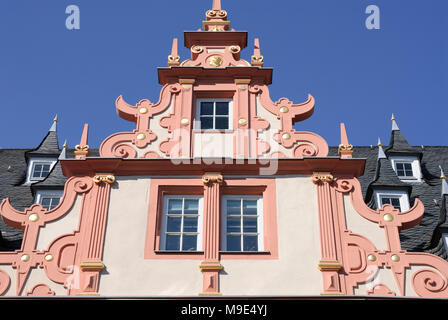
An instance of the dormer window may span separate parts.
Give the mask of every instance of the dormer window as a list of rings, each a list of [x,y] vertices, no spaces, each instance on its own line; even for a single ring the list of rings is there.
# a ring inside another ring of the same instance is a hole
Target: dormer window
[[[395,209],[397,209],[401,212],[408,211],[410,208],[409,199],[407,191],[403,190],[375,190],[375,199],[376,207],[379,209],[386,204],[392,205]]]
[[[413,182],[417,182],[421,181],[421,175],[420,162],[417,156],[401,156],[391,155],[389,158],[391,162],[392,167],[396,173],[398,178],[403,181]]]
[[[37,162],[33,164],[32,172],[31,176],[31,180],[41,180],[47,177],[50,171],[51,167],[51,163],[46,162],[44,163],[37,163]]]
[[[197,106],[196,129],[205,130],[225,130],[232,129],[232,100],[228,99],[197,99]]]
[[[28,166],[26,183],[32,183],[44,180],[49,174],[56,163],[58,159],[52,158],[45,158],[33,157],[28,160]]]
[[[396,162],[395,167],[396,165],[396,170],[398,177],[406,178],[407,177],[414,177],[414,174],[412,168],[412,163],[410,162]]]
[[[38,190],[36,193],[35,199],[35,203],[43,205],[42,206],[42,207],[48,210],[52,210],[53,209],[59,204],[63,194],[63,190]]]

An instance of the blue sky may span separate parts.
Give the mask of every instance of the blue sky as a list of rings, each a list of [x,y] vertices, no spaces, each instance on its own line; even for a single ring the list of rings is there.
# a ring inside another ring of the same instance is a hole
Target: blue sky
[[[315,113],[311,118],[296,125],[296,129],[316,132],[325,138],[330,145],[339,145],[339,122],[345,122],[351,143],[357,145],[375,145],[378,137],[388,144],[391,126],[390,116],[394,113],[401,130],[412,145],[448,145],[447,119],[448,67],[448,0],[294,0],[258,1],[222,0],[223,9],[227,10],[232,28],[249,32],[249,47],[242,52],[242,59],[251,60],[253,38],[259,37],[266,67],[274,67],[271,96],[274,101],[284,96],[298,103],[305,101],[309,92],[316,98]],[[90,124],[89,145],[97,148],[103,139],[115,132],[134,130],[135,124],[118,118],[113,102],[121,94],[132,105],[144,98],[156,103],[161,88],[157,79],[157,67],[166,67],[172,40],[176,36],[183,45],[183,30],[198,30],[213,0],[173,0],[169,1],[127,0],[1,0],[0,5],[0,148],[30,148],[38,145],[50,126],[55,113],[59,116],[58,128],[60,143],[66,138],[70,147],[78,144],[84,123]],[[78,5],[81,15],[80,30],[68,30],[65,25],[67,5]],[[380,8],[380,30],[369,30],[365,27],[366,7],[373,4]],[[181,60],[189,58],[189,50],[180,48]]]

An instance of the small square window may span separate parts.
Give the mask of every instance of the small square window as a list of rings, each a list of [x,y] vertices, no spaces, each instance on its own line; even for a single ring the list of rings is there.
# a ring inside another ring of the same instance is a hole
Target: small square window
[[[399,177],[414,177],[414,176],[411,163],[403,162],[397,162],[396,165],[396,172]]]
[[[398,197],[387,197],[383,196],[382,198],[381,196],[381,206],[388,204],[392,205],[395,209],[397,209],[401,211],[400,200],[400,198]]]
[[[206,130],[226,130],[231,128],[231,101],[225,100],[216,99],[214,100],[199,100],[198,105],[198,110],[197,119],[199,120],[197,125],[197,129]]]
[[[51,168],[51,164],[49,163],[34,163],[32,170],[31,179],[32,180],[39,180],[43,179],[47,177],[49,173]]]
[[[40,203],[44,209],[51,210],[54,208],[58,205],[60,201],[60,197],[51,197],[45,196],[40,198]]]

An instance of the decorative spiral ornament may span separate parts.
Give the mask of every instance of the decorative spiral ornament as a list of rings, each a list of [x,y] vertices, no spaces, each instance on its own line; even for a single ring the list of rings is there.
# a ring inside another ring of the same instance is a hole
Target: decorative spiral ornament
[[[93,184],[91,180],[92,179],[84,178],[79,178],[74,184],[74,188],[75,192],[80,193],[84,193],[88,191],[92,188]]]
[[[113,153],[115,157],[128,158],[136,158],[137,154],[136,150],[132,147],[126,144],[121,144],[119,145],[118,145],[114,148]]]
[[[419,296],[424,297],[446,297],[448,294],[447,292],[443,292],[447,289],[447,283],[446,279],[439,274],[439,273],[429,269],[418,270],[413,276],[412,279],[412,284],[415,291]],[[445,293],[441,295],[442,292]]]
[[[10,278],[8,274],[2,270],[0,270],[0,295],[4,295],[4,294],[7,290],[9,288],[10,282]]]
[[[236,45],[234,45],[229,48],[229,49],[232,54],[236,54],[240,52],[241,50],[240,46]]]
[[[203,50],[203,47],[196,45],[191,47],[191,52],[196,53],[194,54],[199,54],[203,52],[204,48]]]
[[[294,150],[294,157],[300,158],[305,157],[311,157],[317,155],[317,151],[315,147],[313,145],[306,143],[301,143],[303,144],[299,144]]]

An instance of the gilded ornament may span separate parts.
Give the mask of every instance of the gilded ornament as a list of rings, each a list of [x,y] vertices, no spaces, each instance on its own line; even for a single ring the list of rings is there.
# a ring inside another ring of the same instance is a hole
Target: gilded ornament
[[[204,184],[205,184],[215,183],[222,184],[223,180],[223,176],[219,173],[207,173],[203,175],[202,180]]]
[[[93,181],[97,184],[104,182],[109,184],[113,184],[115,182],[115,178],[114,175],[110,174],[98,174],[93,177]]]
[[[247,120],[244,118],[240,118],[239,120],[239,124],[242,125],[243,125],[247,124]]]
[[[139,109],[139,113],[142,114],[146,114],[148,111],[149,110],[145,107],[143,107]]]
[[[26,262],[30,260],[30,256],[27,254],[23,254],[25,255],[22,255],[20,259],[22,260],[20,261]]]
[[[54,259],[53,255],[49,254],[47,255],[46,255],[44,259],[48,262],[52,261]]]
[[[180,65],[180,56],[175,56],[169,55],[168,58],[168,66],[173,66],[173,65],[175,66]]]
[[[181,120],[181,124],[184,125],[188,125],[190,122],[188,118],[182,118]]]
[[[282,136],[282,137],[284,140],[288,140],[291,139],[291,135],[288,133],[284,133]]]
[[[264,60],[263,56],[254,56],[254,54],[251,58],[251,65],[254,66],[263,66],[264,62],[262,61]]]
[[[214,55],[216,56],[212,56],[209,60],[209,64],[214,67],[218,67],[222,65],[223,61],[223,60],[220,56]]]
[[[399,262],[400,261],[400,257],[399,256],[394,254],[394,255],[391,256],[391,260],[395,262]]]
[[[377,260],[376,256],[372,254],[369,254],[367,258],[369,261],[373,262]]]
[[[241,50],[240,46],[236,45],[232,46],[231,45],[229,49],[231,53],[236,54],[240,52]]]
[[[312,177],[312,181],[316,184],[320,182],[324,182],[331,183],[334,179],[333,175],[329,172],[315,172]]]
[[[77,155],[88,155],[90,153],[90,149],[88,145],[76,145],[75,148],[74,154]]]
[[[31,222],[35,222],[39,220],[39,215],[35,213],[31,214],[28,218]]]
[[[289,108],[284,106],[285,107],[281,107],[280,110],[281,113],[285,113],[289,112]]]
[[[386,213],[383,217],[384,221],[388,222],[392,222],[394,219],[393,215],[389,213],[387,215]]]
[[[196,45],[191,47],[191,52],[198,54],[203,52],[203,48],[200,46]]]
[[[138,139],[136,140],[144,140],[146,137],[146,135],[142,133],[141,133],[139,134],[138,134],[136,138]]]

